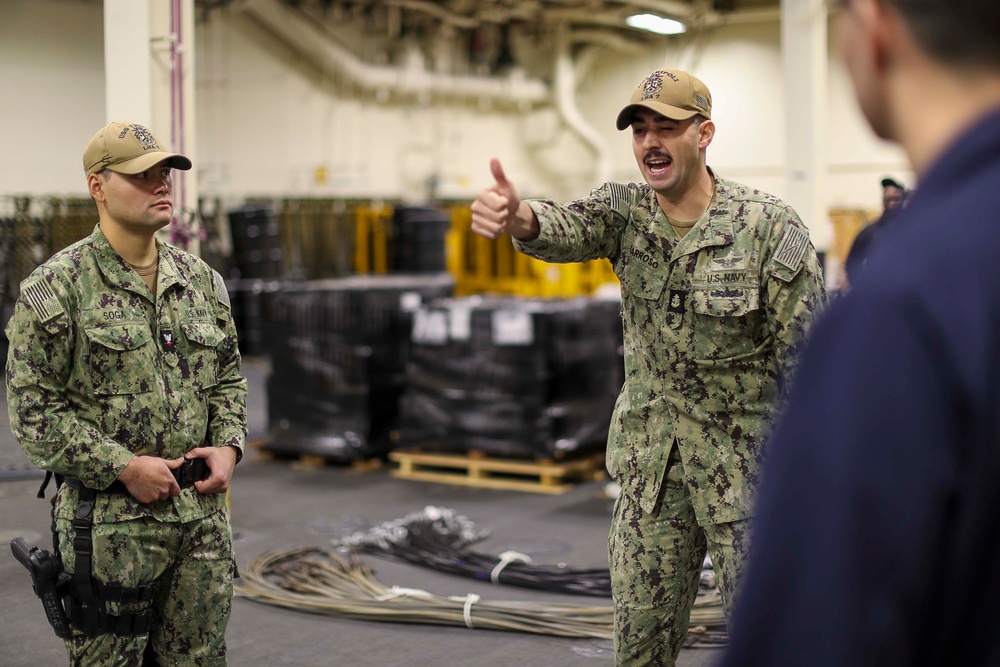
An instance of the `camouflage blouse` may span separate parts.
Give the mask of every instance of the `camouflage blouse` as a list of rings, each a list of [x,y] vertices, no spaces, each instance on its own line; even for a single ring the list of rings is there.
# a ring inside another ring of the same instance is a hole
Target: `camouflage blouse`
[[[246,381],[241,375],[236,333],[227,292],[221,277],[199,258],[160,242],[157,297],[110,246],[99,225],[90,236],[57,253],[21,284],[20,296],[6,331],[10,343],[6,373],[11,428],[30,460],[38,467],[78,479],[90,487],[104,489],[115,480],[135,454],[175,459],[196,446],[235,446],[241,453],[246,434]],[[201,496],[191,486],[174,499],[142,505],[126,494],[100,495],[95,518],[99,522],[151,515],[163,521],[185,521],[204,515],[224,505],[225,494]],[[75,490],[62,486],[56,508],[61,515],[72,516]]]
[[[519,251],[553,263],[609,258],[621,283],[626,378],[614,411],[608,440],[607,463],[611,476],[649,512],[656,504],[671,449],[676,442],[699,525],[746,519],[752,511],[752,495],[758,484],[767,434],[773,424],[795,360],[795,350],[826,299],[821,269],[807,231],[792,208],[774,197],[715,176],[715,195],[704,217],[679,240],[648,185],[607,183],[584,198],[563,206],[544,200],[529,201],[542,227],[538,240],[514,243]]]

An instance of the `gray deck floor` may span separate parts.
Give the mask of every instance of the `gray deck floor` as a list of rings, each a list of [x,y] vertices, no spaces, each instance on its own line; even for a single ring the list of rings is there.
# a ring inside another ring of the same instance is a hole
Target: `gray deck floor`
[[[612,508],[600,482],[584,482],[562,495],[490,490],[390,478],[388,468],[363,472],[344,467],[307,468],[285,461],[271,461],[250,449],[235,475],[231,501],[238,562],[242,568],[255,556],[268,550],[328,545],[330,540],[436,504],[466,516],[492,535],[476,548],[492,553],[512,549],[534,555],[539,562],[562,562],[579,567],[606,566],[606,539]],[[545,667],[614,665],[610,641],[560,638],[528,634],[427,625],[408,625],[349,620],[294,611],[236,598],[228,633],[230,666],[421,666],[534,666]],[[0,558],[0,664],[9,667],[67,664],[61,641],[52,634],[24,569],[9,554],[7,543],[17,535],[50,549],[48,502],[34,498],[41,475],[31,471],[8,429],[5,405],[0,417],[0,537],[4,554]],[[551,594],[475,581],[406,564],[365,556],[381,583],[429,591],[437,596],[480,594],[484,599],[597,604],[611,603],[599,598]],[[244,371],[250,381],[251,439],[262,437],[266,428],[264,384],[268,365],[263,360],[247,359]],[[710,666],[721,651],[696,647],[682,652],[680,667]]]

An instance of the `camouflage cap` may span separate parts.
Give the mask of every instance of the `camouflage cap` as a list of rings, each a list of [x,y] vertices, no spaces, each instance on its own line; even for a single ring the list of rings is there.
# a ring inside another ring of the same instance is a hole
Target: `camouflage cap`
[[[645,107],[674,120],[684,120],[699,115],[711,119],[711,95],[707,87],[702,81],[682,70],[670,69],[660,69],[655,71],[642,81],[632,95],[630,103],[622,109],[617,118],[616,125],[619,130],[623,130],[631,124],[635,110],[640,107]]]
[[[159,142],[150,130],[139,124],[116,121],[105,126],[92,137],[85,150],[83,158],[85,172],[88,176],[106,169],[126,174],[138,174],[166,159],[170,167],[182,170],[192,169],[192,161],[184,155],[166,152],[160,149]]]

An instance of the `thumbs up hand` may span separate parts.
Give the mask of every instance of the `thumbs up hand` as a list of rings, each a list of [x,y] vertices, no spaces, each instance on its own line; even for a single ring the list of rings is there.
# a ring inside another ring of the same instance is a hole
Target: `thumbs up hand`
[[[521,240],[530,240],[538,236],[538,224],[533,212],[529,206],[523,204],[514,186],[507,178],[499,159],[493,158],[490,164],[491,172],[495,182],[493,186],[481,192],[471,206],[472,216],[472,231],[488,239],[495,240],[506,232]]]

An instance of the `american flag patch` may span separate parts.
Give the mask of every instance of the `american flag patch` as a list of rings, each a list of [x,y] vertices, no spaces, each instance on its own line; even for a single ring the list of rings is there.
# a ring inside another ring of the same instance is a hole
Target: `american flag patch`
[[[213,270],[213,281],[217,296],[217,300],[227,308],[231,308],[230,297],[224,279],[218,271]]]
[[[794,271],[798,269],[809,243],[809,238],[808,233],[794,226],[789,226],[786,230],[779,245],[779,247],[774,257],[774,261]]]
[[[51,290],[44,278],[38,278],[22,287],[22,296],[30,307],[36,314],[41,322],[46,322],[63,313],[63,307]]]
[[[622,184],[612,182],[607,184],[611,208],[616,210],[620,208],[621,204],[628,201],[628,187]]]

